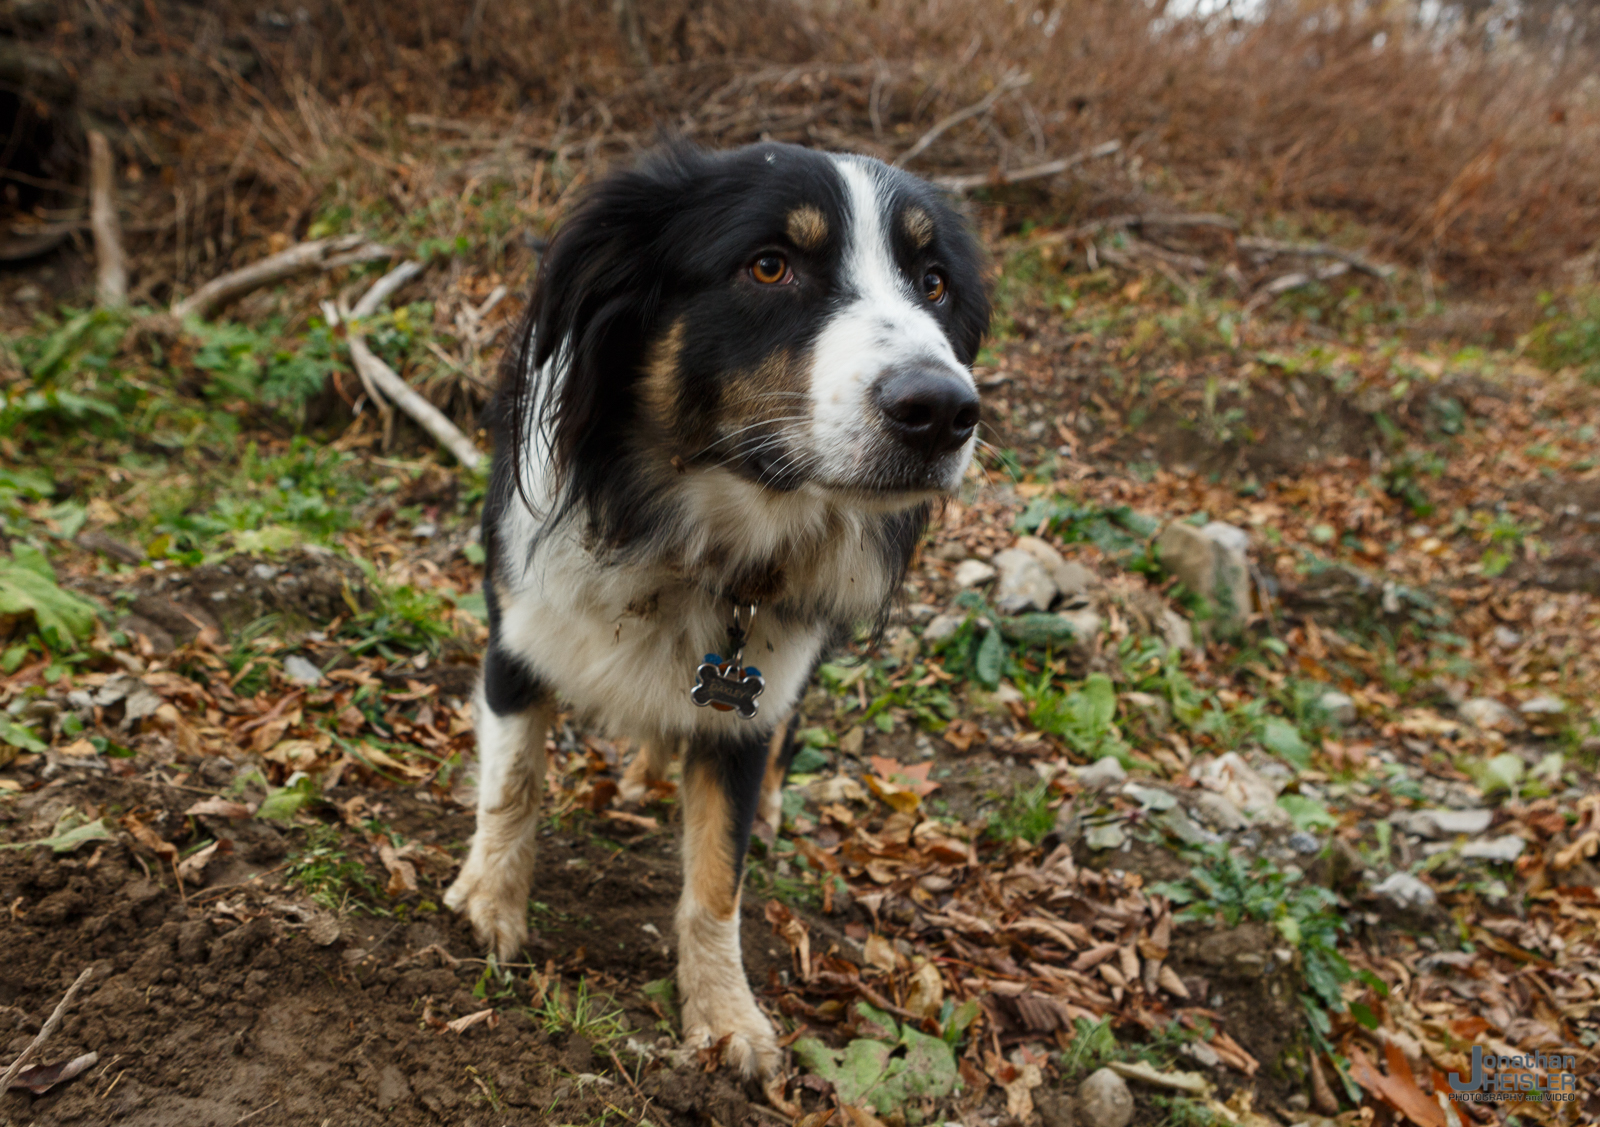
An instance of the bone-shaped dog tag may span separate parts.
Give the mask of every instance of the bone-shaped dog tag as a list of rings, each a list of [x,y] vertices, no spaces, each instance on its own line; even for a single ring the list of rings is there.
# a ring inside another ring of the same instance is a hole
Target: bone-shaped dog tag
[[[764,691],[764,680],[756,667],[745,667],[741,670],[735,662],[724,663],[718,654],[705,654],[705,660],[697,669],[697,682],[691,690],[691,698],[697,706],[709,706],[720,711],[736,711],[741,718],[750,719],[756,715],[758,708],[756,698]]]

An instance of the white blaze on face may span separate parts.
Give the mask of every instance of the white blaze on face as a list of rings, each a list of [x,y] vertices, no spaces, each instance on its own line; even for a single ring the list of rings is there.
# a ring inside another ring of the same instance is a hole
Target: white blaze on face
[[[877,422],[878,408],[872,395],[875,384],[892,367],[920,364],[945,369],[972,384],[971,375],[957,359],[942,328],[895,260],[886,219],[889,197],[881,165],[842,154],[834,158],[847,194],[846,247],[841,268],[842,301],[815,340],[811,377],[812,410],[812,447],[817,459],[817,475],[827,486],[846,487],[874,479],[874,462],[889,454],[891,441]],[[940,485],[951,490],[959,483],[972,453],[972,439],[958,452],[950,456]]]

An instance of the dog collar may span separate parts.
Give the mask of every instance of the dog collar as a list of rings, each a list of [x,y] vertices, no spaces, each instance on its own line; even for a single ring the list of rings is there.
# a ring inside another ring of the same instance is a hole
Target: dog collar
[[[709,706],[719,711],[735,711],[743,719],[752,719],[758,711],[757,698],[764,690],[764,681],[758,668],[742,665],[744,647],[757,610],[758,603],[751,602],[747,607],[734,603],[727,639],[726,651],[731,655],[725,661],[718,653],[707,653],[696,671],[696,682],[690,691],[691,700],[699,707]],[[749,615],[741,621],[741,610],[747,610]]]

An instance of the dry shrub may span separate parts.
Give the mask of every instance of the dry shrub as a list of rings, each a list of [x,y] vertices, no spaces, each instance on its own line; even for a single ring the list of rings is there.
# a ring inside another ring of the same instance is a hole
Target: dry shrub
[[[1007,72],[1027,71],[1032,84],[946,133],[910,166],[927,173],[1022,166],[1115,138],[1126,143],[1117,160],[1087,166],[1074,193],[1009,188],[1004,199],[1058,222],[1133,205],[1226,209],[1257,229],[1343,238],[1473,288],[1546,279],[1593,246],[1600,210],[1600,109],[1588,51],[1487,42],[1480,28],[1450,34],[1418,23],[1415,4],[1268,0],[1254,21],[1164,17],[1162,4],[1084,0],[658,0],[397,0],[381,3],[328,0],[283,14],[240,0],[204,6],[141,0],[97,0],[55,34],[67,56],[121,49],[163,80],[148,93],[129,158],[171,157],[170,194],[149,215],[154,241],[184,275],[211,270],[252,237],[300,235],[331,193],[387,192],[401,209],[452,191],[488,168],[432,167],[414,114],[497,131],[499,168],[590,174],[653,142],[664,128],[714,146],[774,138],[895,157],[941,117],[978,100]]]

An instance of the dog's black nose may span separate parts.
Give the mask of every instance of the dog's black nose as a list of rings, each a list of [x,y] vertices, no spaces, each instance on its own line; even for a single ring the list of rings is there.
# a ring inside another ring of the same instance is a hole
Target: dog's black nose
[[[878,404],[892,433],[903,443],[928,456],[937,456],[960,448],[971,436],[979,420],[980,408],[977,395],[967,382],[951,372],[924,368],[911,368],[894,373],[880,384],[877,394]]]

